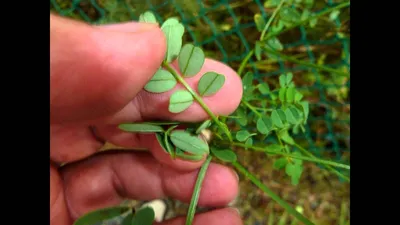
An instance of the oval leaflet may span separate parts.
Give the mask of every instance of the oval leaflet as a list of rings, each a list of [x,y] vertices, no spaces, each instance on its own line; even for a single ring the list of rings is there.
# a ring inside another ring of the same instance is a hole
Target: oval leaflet
[[[169,111],[172,113],[178,113],[183,111],[187,109],[193,102],[193,97],[190,92],[189,92],[185,90],[178,90],[171,95],[169,103]]]
[[[125,213],[130,212],[131,208],[127,206],[118,206],[114,207],[110,207],[92,211],[79,218],[79,219],[74,222],[74,225],[91,225],[95,224],[104,220],[107,220],[120,216]]]
[[[131,225],[152,225],[155,217],[155,213],[152,207],[144,207],[136,212],[133,217]]]
[[[159,69],[153,76],[149,82],[145,85],[144,89],[149,92],[156,93],[160,93],[168,91],[174,88],[177,83],[177,82],[174,76],[168,71],[163,69]]]
[[[176,154],[176,156],[182,159],[186,160],[195,161],[199,161],[203,159],[203,155],[197,155],[189,154],[185,154],[185,152],[179,148],[175,148]]]
[[[262,15],[258,13],[254,15],[254,18],[253,18],[256,25],[258,31],[261,32],[262,32],[266,24],[266,22],[262,16],[260,16]]]
[[[161,27],[161,29],[164,33],[167,41],[167,48],[165,58],[165,62],[169,63],[176,59],[181,49],[182,45],[182,39],[184,32],[185,29],[183,25],[175,18],[171,18],[167,20],[166,20]]]
[[[282,122],[281,118],[278,113],[277,110],[273,110],[271,114],[271,117],[273,124],[279,128],[283,128],[284,127],[283,120]]]
[[[252,134],[251,134],[246,130],[241,130],[236,133],[236,138],[239,142],[243,142],[247,140],[248,138],[252,136]]]
[[[200,79],[198,85],[198,90],[200,95],[203,96],[209,96],[215,94],[223,85],[225,81],[225,76],[222,75],[214,72],[206,72]]]
[[[170,138],[173,144],[184,151],[195,155],[201,155],[208,154],[209,152],[209,147],[207,143],[205,142],[200,138],[191,134],[191,133],[181,130],[175,130],[171,132]]]
[[[164,130],[161,126],[149,124],[141,123],[133,123],[131,124],[127,123],[125,124],[121,124],[117,127],[120,129],[127,132],[132,132],[149,133],[160,132],[164,132]]]
[[[265,116],[261,117],[257,120],[256,127],[259,132],[265,135],[266,134],[267,134],[273,129],[273,125],[272,120],[268,117]]]
[[[166,153],[171,154],[169,151],[169,148],[168,150],[164,141],[164,137],[165,135],[159,133],[155,133],[156,137],[156,139],[161,147]]]
[[[190,44],[185,44],[182,48],[179,54],[178,60],[178,64],[181,72],[184,77],[191,77],[199,73],[203,65],[205,60],[205,56],[204,53],[201,48],[200,48],[189,43]]]
[[[205,121],[197,128],[195,133],[198,134],[202,133],[200,132],[207,128],[211,125],[211,120],[207,120]]]
[[[213,155],[222,161],[227,162],[235,162],[237,159],[237,157],[235,153],[231,150],[220,150],[214,149],[211,151]]]
[[[139,22],[153,23],[157,23],[157,21],[155,16],[151,11],[147,11],[145,12],[139,16]]]
[[[133,214],[131,213],[129,214],[122,220],[120,225],[131,225],[131,222],[133,218]]]

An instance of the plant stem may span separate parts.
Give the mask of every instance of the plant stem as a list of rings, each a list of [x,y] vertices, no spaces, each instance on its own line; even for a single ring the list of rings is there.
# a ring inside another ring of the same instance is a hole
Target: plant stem
[[[241,77],[243,71],[248,61],[254,53],[254,49],[252,49],[246,56],[241,63],[238,70],[238,75]]]
[[[299,156],[288,153],[285,153],[280,151],[276,151],[270,150],[266,148],[254,146],[249,146],[243,143],[231,142],[230,145],[241,147],[256,150],[254,151],[264,152],[276,154],[288,157],[295,158],[312,162],[321,163],[321,164],[330,165],[350,170],[350,166],[348,165],[321,159],[316,158],[312,158],[303,156]]]
[[[283,144],[281,139],[277,131],[274,132],[278,140],[280,145],[283,146]]]
[[[193,90],[182,77],[178,75],[174,69],[169,65],[167,63],[163,62],[163,66],[165,66],[169,72],[173,74],[176,80],[177,80],[191,93],[194,98],[200,105],[209,115],[216,123],[218,120],[218,119],[211,111],[208,107],[203,101],[199,95],[195,92]]]
[[[349,74],[345,72],[340,71],[329,67],[319,65],[305,61],[299,60],[294,58],[280,53],[266,48],[262,49],[267,52],[275,55],[280,57],[281,58],[290,62],[292,62],[309,67],[325,71],[335,73],[335,74],[347,77],[349,77]]]
[[[349,182],[350,180],[350,178],[341,173],[334,168],[329,165],[330,164],[335,164],[335,162],[332,162],[323,160],[321,161],[329,162],[329,164],[326,164],[325,162],[325,166],[334,173],[343,179]],[[311,160],[308,157],[308,161],[319,160],[321,160],[316,157],[311,153],[299,145],[297,144],[294,145],[302,151],[302,152],[312,158],[311,159]],[[258,116],[261,117],[261,114],[248,102],[244,100],[241,102],[244,104],[253,112]],[[276,133],[277,138],[281,146],[283,144],[278,134]],[[291,155],[294,157],[289,156],[289,157],[293,158],[300,157]],[[245,146],[243,143],[244,146],[240,146],[242,147],[253,148],[251,147]],[[255,147],[256,149],[252,148],[257,151],[258,151],[258,148],[259,147]],[[231,143],[234,145],[240,144],[238,143]],[[335,166],[342,167],[347,165],[337,166],[339,165],[337,165]],[[280,154],[282,152],[280,152],[276,154]],[[288,153],[282,153],[285,154],[290,154]],[[266,151],[264,148],[263,151]]]
[[[244,100],[242,100],[242,103],[245,105],[254,113],[259,117],[263,116],[260,114],[262,113],[260,113],[248,102]]]
[[[275,64],[279,62],[279,60],[274,58],[267,58],[269,59],[264,59],[256,61],[255,63],[255,67],[260,70],[274,70],[276,65]],[[308,54],[301,53],[299,53],[292,56],[291,57],[295,59],[300,59],[308,56],[306,55]],[[251,66],[249,65],[244,66],[247,68],[248,68]],[[276,67],[277,69],[279,68],[277,67]],[[289,53],[291,53],[290,51]],[[270,69],[271,68],[273,69]]]
[[[347,203],[343,202],[341,204],[341,210],[339,220],[339,224],[341,225],[345,225],[345,219],[347,211],[346,208],[346,204]]]
[[[307,225],[314,225],[314,224],[298,212],[285,201],[282,199],[271,190],[245,168],[240,164],[238,162],[234,162],[233,165],[237,170],[243,174],[248,178],[259,188],[270,197],[280,205],[297,219]]]
[[[350,178],[341,173],[337,170],[329,165],[325,165],[328,169],[329,170],[330,170],[338,176],[347,181],[350,182]],[[301,146],[296,143],[293,145],[298,148],[301,152],[307,155],[312,158],[316,158],[314,159],[318,158],[315,156],[310,152]]]
[[[281,1],[277,7],[274,11],[272,15],[268,21],[262,32],[261,36],[260,37],[260,41],[262,41],[263,40],[266,33],[266,32],[270,26],[273,20],[283,5],[285,1],[286,0],[281,0]]]
[[[219,120],[218,119],[211,111],[201,98],[180,75],[178,75],[176,71],[167,63],[163,62],[163,66],[174,76],[176,80],[180,83],[191,93],[193,97],[207,113],[220,128],[225,131],[225,132],[230,140],[231,141],[232,141],[232,137],[230,133],[221,125]]]
[[[272,109],[268,109],[259,107],[255,107],[253,106],[254,109],[266,112],[271,112],[274,110]]]
[[[229,3],[229,7],[233,9],[244,6],[252,2],[254,0],[249,0],[245,1],[243,0],[239,2]],[[206,9],[210,12],[215,12],[226,11],[226,7],[224,6],[222,6],[218,8],[213,9],[209,4],[205,3],[204,5]]]
[[[336,6],[323,11],[316,14],[307,18],[307,19],[301,21],[295,24],[280,31],[274,32],[271,33],[266,36],[265,39],[269,39],[273,37],[277,36],[290,30],[296,27],[303,25],[308,22],[314,19],[316,19],[324,15],[332,12],[333,11],[350,6],[350,1],[339,4],[339,5]]]
[[[261,41],[263,40],[266,33],[276,15],[283,5],[283,4],[285,1],[286,0],[282,0],[274,11],[272,15],[269,19],[267,23],[262,32],[259,40]],[[242,62],[240,66],[238,72],[240,76],[241,74],[244,69],[247,62],[253,54],[254,53],[254,49],[247,54],[245,58]]]
[[[195,214],[196,208],[198,201],[201,189],[202,183],[205,177],[206,172],[213,156],[209,155],[204,163],[200,169],[195,185],[194,190],[190,204],[186,220],[186,225],[191,225]]]
[[[283,30],[275,32],[273,32],[265,36],[263,40],[269,39],[273,37],[277,36],[290,30],[298,26],[300,26],[308,22],[313,19],[316,19],[324,15],[332,12],[332,11],[347,7],[350,5],[350,1],[343,3],[331,8],[317,14],[299,22],[291,26],[286,28]],[[247,63],[254,53],[254,49],[252,49],[246,56],[241,63],[239,67],[238,72],[239,76],[241,76],[243,71],[246,66]]]

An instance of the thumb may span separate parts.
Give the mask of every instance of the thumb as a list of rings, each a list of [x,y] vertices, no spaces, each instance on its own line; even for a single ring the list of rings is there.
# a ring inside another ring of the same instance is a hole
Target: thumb
[[[130,23],[105,27],[98,27],[56,16],[50,14],[50,108],[51,114],[50,119],[51,123],[74,122],[94,119],[112,114],[122,109],[139,92],[161,65],[166,51],[166,41],[161,29],[155,24]]]

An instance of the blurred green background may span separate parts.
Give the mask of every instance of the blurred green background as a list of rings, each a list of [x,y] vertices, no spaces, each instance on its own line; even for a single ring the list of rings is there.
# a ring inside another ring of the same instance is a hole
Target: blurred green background
[[[335,15],[329,14],[318,19],[317,24],[301,26],[278,36],[284,47],[281,53],[296,60],[289,60],[275,57],[256,62],[255,57],[250,59],[245,71],[252,71],[260,82],[267,80],[269,84],[278,83],[277,75],[287,72],[293,72],[296,86],[300,87],[305,97],[310,103],[310,118],[305,134],[297,137],[298,143],[308,149],[318,157],[348,163],[350,154],[350,77],[318,70],[302,62],[312,63],[349,72],[350,66],[350,9],[345,8]],[[140,13],[149,10],[155,12],[160,22],[171,16],[178,16],[187,29],[183,40],[200,46],[204,49],[206,56],[222,61],[237,70],[241,62],[254,45],[260,34],[254,22],[254,15],[259,14],[267,21],[275,8],[270,6],[277,0],[257,0],[211,0],[205,1],[193,0],[68,0],[50,0],[51,11],[63,16],[85,21],[92,24],[107,24],[137,20]],[[238,156],[247,168],[284,199],[291,203],[317,224],[349,224],[349,183],[343,183],[335,176],[330,174],[311,163],[306,163],[299,186],[293,187],[283,171],[274,171],[268,158],[260,157],[249,151],[239,151]],[[241,193],[236,203],[246,224],[295,224],[283,209],[244,178],[240,177]],[[317,12],[334,6],[345,1],[321,0],[292,0],[293,3],[308,5],[310,11]],[[169,199],[171,209],[169,216],[186,213],[186,205]]]

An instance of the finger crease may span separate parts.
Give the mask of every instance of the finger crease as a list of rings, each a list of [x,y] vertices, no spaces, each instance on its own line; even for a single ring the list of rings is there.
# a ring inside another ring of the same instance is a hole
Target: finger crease
[[[103,146],[106,142],[106,140],[100,136],[98,132],[96,127],[94,126],[89,126],[90,133],[91,133],[93,138]]]
[[[63,199],[61,199],[64,193],[62,192],[64,191],[59,191],[57,194],[57,196],[55,200],[51,205],[50,203],[50,209],[53,209],[52,211],[56,211],[58,210],[53,210],[58,208],[54,208],[54,206],[56,206],[59,201]],[[58,215],[53,215],[51,218],[50,216],[50,221],[52,220],[54,216],[56,216]],[[60,204],[58,204],[58,207],[60,207]],[[61,205],[62,207],[62,204]],[[51,213],[50,214],[51,216]]]
[[[111,161],[110,163],[111,175],[111,179],[112,185],[117,195],[122,198],[126,198],[127,194],[127,191],[123,183],[116,170],[113,163]]]
[[[160,179],[161,188],[162,196],[166,196],[167,190],[166,179],[164,179],[164,171],[168,168],[164,168],[165,166],[161,164],[157,167],[158,169],[158,171],[157,171],[159,179]]]

